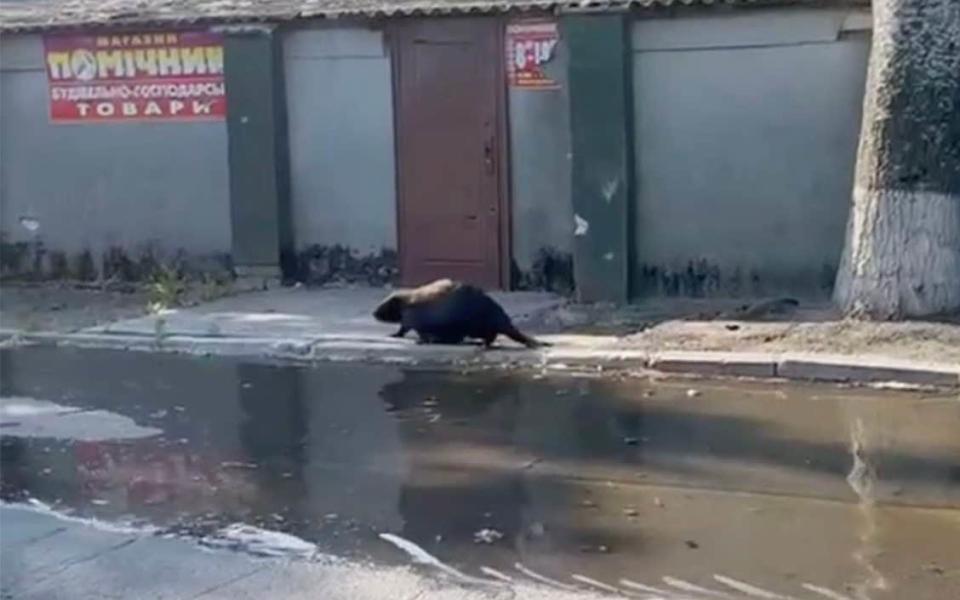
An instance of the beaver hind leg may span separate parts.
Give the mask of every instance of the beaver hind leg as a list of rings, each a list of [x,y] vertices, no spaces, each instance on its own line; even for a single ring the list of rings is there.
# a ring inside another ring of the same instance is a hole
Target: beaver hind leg
[[[535,348],[548,345],[525,334],[517,329],[510,318],[500,305],[484,293],[481,297],[478,322],[474,326],[471,337],[481,338],[485,347],[490,348],[498,335],[504,335],[518,343],[530,348]]]

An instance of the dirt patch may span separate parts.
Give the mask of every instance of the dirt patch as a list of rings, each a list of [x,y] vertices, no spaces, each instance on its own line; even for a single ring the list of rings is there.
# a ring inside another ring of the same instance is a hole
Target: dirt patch
[[[148,304],[148,295],[146,291],[132,290],[120,291],[112,290],[85,289],[63,285],[18,285],[8,284],[0,288],[0,328],[27,331],[44,331],[71,332],[121,319],[136,317],[146,313]]]
[[[543,331],[616,336],[632,349],[652,351],[672,350],[746,352],[805,352],[827,354],[869,355],[952,364],[960,364],[960,319],[950,318],[939,321],[877,322],[844,320],[829,303],[783,303],[782,299],[705,301],[686,299],[655,299],[624,307],[567,305],[544,317]]]
[[[117,283],[101,285],[72,282],[66,283],[4,283],[0,289],[0,328],[28,332],[74,332],[87,328],[142,316],[157,308],[192,306],[239,293],[226,282],[210,280],[194,281],[172,275],[170,279],[158,278],[148,283]]]
[[[698,322],[694,321],[667,321],[642,332],[624,338],[630,345],[649,350],[684,350],[758,352],[802,352],[857,355],[877,355],[895,358],[954,364],[960,364],[960,326],[947,323],[925,323],[921,322],[881,323],[843,320],[828,322],[757,323],[737,321]]]

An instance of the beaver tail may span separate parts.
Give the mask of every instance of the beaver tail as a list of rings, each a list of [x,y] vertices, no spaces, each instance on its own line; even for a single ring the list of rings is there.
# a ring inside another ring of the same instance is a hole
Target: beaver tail
[[[551,344],[536,339],[525,334],[520,331],[511,323],[501,332],[511,339],[531,349],[541,347],[550,346]]]

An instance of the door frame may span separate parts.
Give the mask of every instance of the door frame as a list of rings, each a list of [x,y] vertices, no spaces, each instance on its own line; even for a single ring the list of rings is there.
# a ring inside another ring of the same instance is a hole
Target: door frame
[[[495,166],[497,175],[498,245],[499,264],[497,268],[500,290],[507,291],[511,289],[512,239],[511,231],[512,213],[507,79],[505,67],[505,32],[507,19],[499,15],[447,15],[435,16],[400,17],[388,20],[384,26],[385,46],[390,55],[394,143],[395,177],[396,232],[398,259],[398,265],[402,268],[405,243],[402,222],[402,204],[400,178],[400,144],[399,137],[401,64],[399,46],[402,38],[401,31],[409,22],[428,20],[489,20],[495,24],[495,43],[498,50],[493,58],[496,77],[495,104],[494,108],[496,133],[498,139]]]

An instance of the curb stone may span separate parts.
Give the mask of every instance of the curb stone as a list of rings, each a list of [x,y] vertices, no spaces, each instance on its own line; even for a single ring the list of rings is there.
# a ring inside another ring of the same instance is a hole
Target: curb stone
[[[892,383],[920,386],[960,388],[960,366],[899,360],[887,358],[792,353],[778,354],[701,351],[666,351],[654,353],[622,346],[589,348],[556,346],[538,351],[507,349],[484,350],[477,346],[438,346],[416,345],[392,339],[332,337],[312,339],[164,336],[158,341],[155,336],[101,333],[22,332],[0,329],[0,338],[8,346],[20,344],[60,345],[88,348],[173,352],[187,354],[269,358],[302,362],[319,361],[363,361],[390,364],[411,364],[445,366],[517,367],[561,369],[622,370],[650,370],[663,373],[713,377],[740,377],[862,384]]]
[[[726,352],[661,352],[653,355],[648,364],[649,369],[669,373],[693,373],[704,375],[735,377],[768,378],[777,377],[777,360],[775,356],[766,354]]]
[[[951,368],[944,365],[917,363],[906,361],[863,359],[850,360],[850,358],[833,356],[784,355],[777,364],[777,375],[790,379],[860,383],[873,383],[896,382],[915,385],[945,387],[960,387],[960,367]]]

